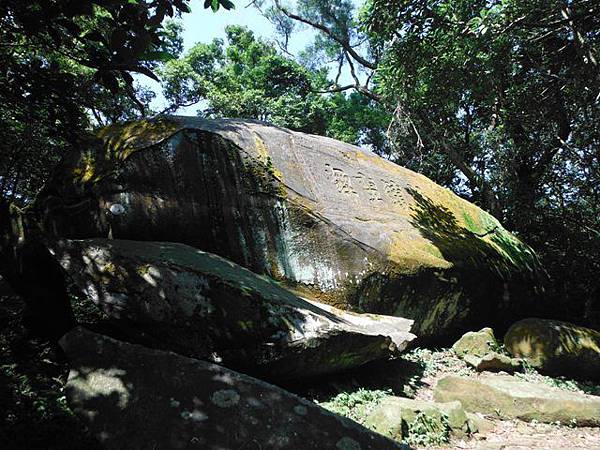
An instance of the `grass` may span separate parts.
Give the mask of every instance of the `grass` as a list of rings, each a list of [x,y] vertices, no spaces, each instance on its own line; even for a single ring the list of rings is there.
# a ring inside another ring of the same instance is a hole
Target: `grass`
[[[324,402],[316,402],[320,406],[328,410],[349,418],[361,424],[363,424],[368,416],[385,397],[392,395],[391,390],[372,390],[361,388],[354,392],[344,392],[340,393],[328,401]]]

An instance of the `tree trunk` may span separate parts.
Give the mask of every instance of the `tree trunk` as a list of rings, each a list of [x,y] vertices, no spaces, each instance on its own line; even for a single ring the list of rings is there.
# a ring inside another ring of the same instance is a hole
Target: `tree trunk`
[[[58,339],[75,325],[74,316],[70,304],[62,269],[49,253],[41,238],[30,232],[25,214],[4,200],[0,198],[0,273],[13,289],[18,294],[25,300],[26,306],[23,320],[24,324],[32,333],[41,337],[53,340]]]

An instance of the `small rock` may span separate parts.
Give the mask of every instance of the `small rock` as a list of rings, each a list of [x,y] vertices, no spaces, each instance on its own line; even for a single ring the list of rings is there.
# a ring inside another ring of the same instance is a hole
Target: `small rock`
[[[454,434],[463,435],[472,431],[469,427],[469,420],[460,402],[437,403],[391,396],[384,399],[366,419],[365,426],[370,429],[399,441],[404,438],[409,426],[422,411],[431,419],[434,427],[443,430],[445,426],[442,417],[446,417],[448,425]]]
[[[477,332],[467,332],[451,347],[457,355],[461,357],[468,355],[479,357],[482,357],[491,352],[497,350],[498,346],[492,328],[484,328]]]
[[[490,432],[494,429],[495,425],[493,421],[487,419],[482,415],[478,413],[472,413],[466,412],[469,422],[469,428],[473,433],[477,433],[481,435],[484,435]]]
[[[479,372],[485,371],[496,372],[504,371],[502,372],[512,373],[521,369],[521,364],[519,360],[510,357],[496,352],[492,352],[480,357],[467,354],[462,357],[465,362]]]

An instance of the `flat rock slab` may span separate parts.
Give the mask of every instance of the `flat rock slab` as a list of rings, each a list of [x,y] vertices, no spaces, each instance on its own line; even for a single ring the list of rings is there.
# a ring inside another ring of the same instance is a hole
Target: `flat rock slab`
[[[600,397],[581,394],[562,390],[541,384],[522,381],[510,376],[496,375],[483,376],[468,378],[449,376],[439,380],[434,390],[435,401],[446,402],[458,400],[468,412],[477,412],[528,421],[535,420],[539,422],[548,423],[559,422],[563,424],[571,424],[581,426],[600,426]]]
[[[423,176],[392,163],[364,149],[324,137],[308,135],[254,121],[172,117],[151,121],[140,121],[107,127],[98,134],[104,145],[85,147],[66,158],[51,182],[29,210],[42,219],[44,229],[62,238],[109,237],[140,240],[181,242],[224,257],[258,273],[280,279],[344,309],[360,308],[364,311],[415,319],[415,333],[420,336],[443,336],[463,331],[466,327],[497,322],[524,315],[533,297],[528,292],[536,283],[539,264],[532,250],[503,228],[495,218]]]
[[[182,244],[119,240],[93,239],[74,241],[63,241],[53,244],[52,253],[85,297],[93,302],[119,327],[135,339],[137,333],[153,339],[152,346],[175,351],[193,357],[212,360],[233,368],[270,378],[303,378],[350,368],[390,355],[404,349],[415,336],[410,331],[412,321],[398,317],[351,313],[301,298],[267,277],[258,275],[223,258]]]
[[[467,354],[462,357],[465,362],[479,372],[487,371],[492,372],[503,372],[512,373],[521,370],[521,362],[518,360],[510,357],[506,355],[495,352],[490,352],[481,357]]]
[[[214,364],[118,341],[77,327],[59,341],[72,365],[66,389],[69,405],[88,426],[91,432],[109,449],[289,449],[376,450],[399,449],[403,447],[375,433],[370,432],[353,421],[331,413],[310,402],[272,385]]]

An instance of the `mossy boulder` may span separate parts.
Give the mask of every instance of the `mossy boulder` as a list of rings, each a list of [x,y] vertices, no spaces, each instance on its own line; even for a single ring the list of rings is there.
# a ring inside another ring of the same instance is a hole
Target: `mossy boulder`
[[[257,273],[266,274],[315,299],[346,309],[407,317],[415,320],[415,332],[422,338],[441,338],[484,324],[509,325],[508,319],[531,314],[533,290],[538,281],[539,263],[531,249],[506,230],[492,216],[421,175],[394,164],[366,150],[328,138],[304,134],[254,121],[170,117],[152,121],[133,122],[102,129],[99,142],[67,157],[28,211],[46,232],[62,238],[77,239],[94,237],[179,242],[222,256]]]
[[[449,376],[439,380],[434,390],[434,397],[436,401],[442,402],[459,401],[468,412],[476,412],[508,418],[549,423],[559,422],[565,424],[596,427],[600,425],[600,397],[593,396],[561,390],[544,384],[528,382],[506,375],[486,375],[468,378],[454,376]]]
[[[77,327],[59,341],[70,363],[71,369],[65,390],[69,406],[105,448],[112,449],[297,449],[382,450],[399,449],[404,447],[359,425],[351,420],[331,413],[311,402],[296,396],[282,389],[221,366],[175,354],[118,341]]]
[[[452,350],[460,357],[464,357],[468,355],[476,357],[482,357],[491,352],[496,351],[499,347],[493,332],[492,328],[484,328],[476,332],[470,331],[466,333],[452,346]]]
[[[174,351],[193,357],[212,360],[237,369],[270,378],[303,378],[346,369],[389,356],[404,349],[414,337],[409,331],[413,321],[392,316],[366,315],[351,313],[301,298],[267,277],[258,275],[223,258],[182,244],[138,241],[92,239],[75,241],[61,241],[51,246],[53,255],[81,293],[82,301],[96,305],[106,317],[106,322],[131,339],[141,339],[149,345]]]
[[[562,375],[574,378],[600,380],[600,332],[573,324],[556,320],[530,318],[518,322],[511,326],[504,338],[504,344],[507,350],[515,357],[523,358],[531,365],[542,372],[553,375]]]
[[[365,421],[365,427],[398,441],[402,441],[408,437],[410,424],[414,422],[420,413],[425,415],[433,430],[443,433],[447,427],[455,434],[462,435],[474,431],[468,417],[461,404],[456,401],[445,403],[440,403],[390,396],[382,400]]]

